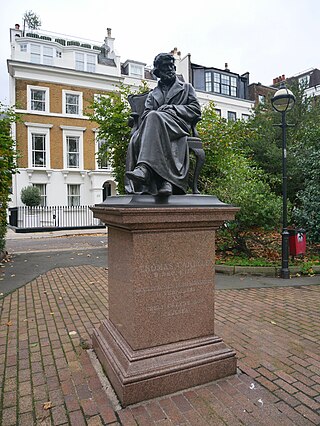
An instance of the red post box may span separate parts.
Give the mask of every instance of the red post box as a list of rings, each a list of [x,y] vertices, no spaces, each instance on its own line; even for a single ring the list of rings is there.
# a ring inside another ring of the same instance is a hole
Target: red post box
[[[306,231],[303,229],[291,229],[293,230],[289,230],[289,245],[290,255],[294,256],[302,254],[305,254],[306,250]]]

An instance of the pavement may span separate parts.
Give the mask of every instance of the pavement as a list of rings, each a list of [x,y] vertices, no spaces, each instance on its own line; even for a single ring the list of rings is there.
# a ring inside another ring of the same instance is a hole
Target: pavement
[[[19,425],[90,425],[196,425],[320,425],[320,277],[298,277],[287,280],[268,277],[217,274],[215,317],[216,334],[237,351],[238,371],[236,375],[198,387],[148,401],[122,409],[110,385],[104,376],[91,348],[91,333],[108,314],[108,271],[105,264],[94,264],[91,256],[77,256],[82,261],[77,264],[66,249],[63,262],[60,257],[30,278],[25,271],[25,281],[9,293],[3,292],[0,301],[0,426]],[[15,260],[3,266],[14,276],[22,265]],[[38,256],[48,256],[47,251],[37,253]]]

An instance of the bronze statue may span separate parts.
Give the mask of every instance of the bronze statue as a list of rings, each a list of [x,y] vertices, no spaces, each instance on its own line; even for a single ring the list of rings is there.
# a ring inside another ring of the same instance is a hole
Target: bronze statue
[[[189,153],[187,141],[191,128],[201,117],[201,109],[194,90],[191,84],[182,82],[177,78],[173,54],[161,53],[155,57],[153,73],[159,79],[157,87],[147,95],[144,112],[141,117],[141,123],[138,129],[132,136],[128,147],[125,184],[127,194],[149,194],[163,196],[168,196],[172,194],[185,194],[187,190],[189,163]]]

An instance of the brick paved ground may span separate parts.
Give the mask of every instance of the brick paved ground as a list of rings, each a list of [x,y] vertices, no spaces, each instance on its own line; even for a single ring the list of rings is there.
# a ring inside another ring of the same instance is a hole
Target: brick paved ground
[[[236,376],[167,397],[160,398],[115,412],[103,389],[86,350],[93,327],[97,327],[107,312],[107,271],[91,265],[52,270],[11,294],[0,300],[1,315],[0,332],[0,425],[57,425],[92,426],[109,424],[144,425],[320,425],[320,286],[238,290],[220,290],[216,292],[216,332],[231,346],[237,350],[241,372]]]

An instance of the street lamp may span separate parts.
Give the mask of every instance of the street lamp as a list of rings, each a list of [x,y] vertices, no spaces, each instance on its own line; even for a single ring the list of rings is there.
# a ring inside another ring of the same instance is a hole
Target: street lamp
[[[291,110],[295,102],[295,97],[292,92],[288,90],[284,82],[282,82],[279,89],[271,100],[272,105],[274,109],[282,114],[282,123],[279,125],[282,129],[282,183],[283,205],[282,232],[282,264],[280,274],[281,278],[288,279],[290,278],[290,274],[288,266],[289,262],[289,233],[287,227],[287,166],[286,162],[287,158],[286,141],[286,130],[287,126],[286,119],[286,115],[287,111]]]

